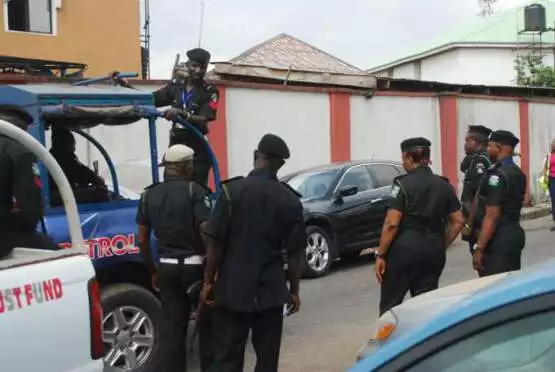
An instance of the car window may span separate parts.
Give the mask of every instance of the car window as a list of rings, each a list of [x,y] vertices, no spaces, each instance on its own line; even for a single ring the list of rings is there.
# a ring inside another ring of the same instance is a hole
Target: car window
[[[365,166],[356,166],[346,171],[342,180],[339,187],[340,188],[347,186],[357,186],[359,192],[369,190],[374,187],[373,182]]]
[[[317,172],[301,173],[292,177],[286,183],[305,198],[312,198],[321,197],[325,195],[331,187],[339,172],[339,170],[335,169],[333,170],[323,171]]]
[[[431,371],[454,372],[486,372],[493,371],[516,372],[546,372],[554,370],[555,362],[555,311],[549,311],[510,321],[470,336],[434,354],[408,369],[409,372],[427,372]]]
[[[392,185],[394,178],[401,174],[391,165],[385,164],[371,164],[370,168],[376,180],[377,187],[383,187],[387,186]]]

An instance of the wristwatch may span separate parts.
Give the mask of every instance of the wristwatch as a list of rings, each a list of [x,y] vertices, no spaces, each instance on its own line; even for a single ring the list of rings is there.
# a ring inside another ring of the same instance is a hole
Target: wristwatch
[[[378,250],[375,250],[374,253],[376,260],[377,258],[384,259],[385,259],[385,256],[380,254]]]
[[[475,243],[472,248],[472,252],[475,253],[477,251],[479,251],[483,253],[483,249],[477,246],[479,245],[476,243]]]

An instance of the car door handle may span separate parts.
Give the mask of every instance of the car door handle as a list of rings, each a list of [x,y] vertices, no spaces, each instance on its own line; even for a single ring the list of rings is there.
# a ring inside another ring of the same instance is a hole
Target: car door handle
[[[377,198],[370,201],[372,202],[369,203],[374,204],[385,199],[382,198],[380,197]]]

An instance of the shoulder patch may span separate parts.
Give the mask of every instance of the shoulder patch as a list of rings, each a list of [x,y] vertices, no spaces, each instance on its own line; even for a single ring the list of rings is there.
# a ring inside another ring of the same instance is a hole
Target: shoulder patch
[[[203,201],[205,205],[208,209],[211,209],[212,207],[212,201],[210,195],[206,195],[203,197]]]
[[[400,186],[396,184],[393,184],[391,192],[391,196],[394,198],[396,198],[398,195],[400,191]]]
[[[294,194],[298,197],[301,198],[302,198],[302,194],[301,194],[295,190],[288,184],[284,182],[279,182]]]
[[[40,177],[40,170],[38,165],[37,162],[33,162],[32,167],[32,169],[34,176],[39,177]]]
[[[499,185],[500,179],[498,175],[494,174],[492,175],[490,175],[488,179],[488,185],[492,187],[496,187]]]
[[[221,181],[221,184],[227,184],[237,180],[244,179],[244,177],[242,176],[238,176],[236,177],[235,177]]]

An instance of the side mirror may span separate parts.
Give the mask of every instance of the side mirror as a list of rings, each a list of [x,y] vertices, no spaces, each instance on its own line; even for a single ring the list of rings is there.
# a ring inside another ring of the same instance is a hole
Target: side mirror
[[[357,194],[358,192],[358,188],[357,186],[353,186],[347,185],[349,186],[344,186],[339,189],[338,196],[343,197],[351,196]]]

